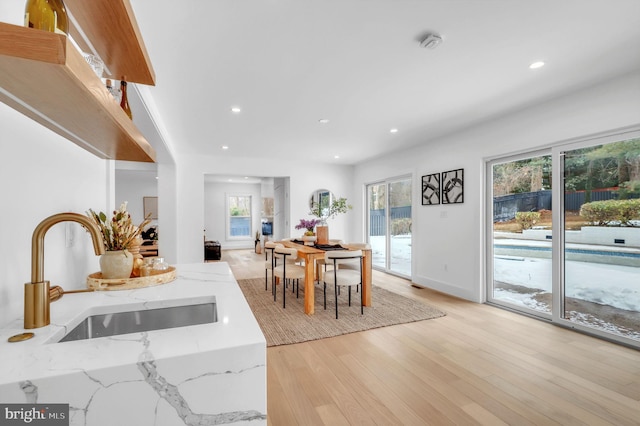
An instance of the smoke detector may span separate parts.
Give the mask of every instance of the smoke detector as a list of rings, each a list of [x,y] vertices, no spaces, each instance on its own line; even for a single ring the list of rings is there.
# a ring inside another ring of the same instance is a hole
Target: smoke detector
[[[436,34],[435,34],[429,33],[431,34],[427,34],[425,38],[420,42],[420,46],[424,48],[433,49],[435,49],[442,41],[442,37]]]

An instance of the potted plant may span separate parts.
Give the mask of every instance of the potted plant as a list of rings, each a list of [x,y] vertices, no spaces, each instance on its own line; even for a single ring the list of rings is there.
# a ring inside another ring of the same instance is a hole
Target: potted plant
[[[305,219],[301,219],[299,224],[295,226],[295,229],[306,229],[304,235],[311,236],[315,235],[314,229],[317,225],[321,223],[321,221],[317,219],[313,219],[309,220]]]
[[[329,240],[328,231],[328,227],[326,224],[326,220],[331,219],[339,214],[344,213],[353,208],[351,204],[347,204],[347,199],[343,197],[333,199],[333,202],[329,204],[328,208],[323,208],[316,202],[312,202],[310,214],[316,216],[320,219],[321,225],[317,227],[317,242],[320,244],[328,244]]]
[[[134,268],[134,257],[127,249],[140,244],[138,240],[143,228],[150,222],[150,215],[138,226],[134,225],[130,215],[127,211],[127,202],[123,202],[119,209],[114,211],[111,219],[108,219],[104,212],[96,213],[90,208],[86,215],[93,219],[98,227],[101,233],[105,250],[105,254],[101,255],[100,260],[100,265],[103,279],[124,278],[129,278]]]
[[[341,197],[334,200],[327,208],[323,209],[321,207],[317,202],[313,202],[309,214],[318,217],[324,225],[328,219],[332,219],[339,214],[344,213],[352,209],[352,205],[347,204],[347,198]]]
[[[316,240],[314,229],[321,221],[317,219],[313,219],[309,220],[305,219],[301,219],[299,224],[295,226],[295,229],[306,229],[301,239],[305,242],[305,245],[313,245]]]

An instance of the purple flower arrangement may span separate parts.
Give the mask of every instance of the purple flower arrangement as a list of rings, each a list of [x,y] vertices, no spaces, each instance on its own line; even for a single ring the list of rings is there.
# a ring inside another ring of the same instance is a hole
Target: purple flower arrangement
[[[299,224],[295,226],[295,229],[307,229],[307,231],[309,231],[313,232],[315,226],[321,223],[321,221],[317,219],[313,219],[309,220],[301,219]]]

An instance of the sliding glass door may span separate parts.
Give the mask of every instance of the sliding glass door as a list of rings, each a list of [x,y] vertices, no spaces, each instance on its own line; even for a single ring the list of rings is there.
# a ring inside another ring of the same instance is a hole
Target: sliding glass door
[[[492,221],[489,250],[492,254],[491,261],[490,293],[487,298],[492,302],[540,316],[550,317],[552,304],[552,262],[551,173],[551,152],[543,152],[530,156],[503,159],[490,163],[492,209],[490,216]]]
[[[493,160],[487,163],[487,191],[489,195],[487,238],[487,302],[543,318],[562,325],[635,346],[640,347],[640,132],[635,131],[559,146],[547,151]]]
[[[561,318],[575,325],[585,326],[598,334],[607,335],[611,334],[640,341],[640,138],[636,138],[592,146],[585,146],[561,151],[559,157],[562,161],[563,175],[564,207],[562,216],[564,231],[562,245],[562,303]]]
[[[368,225],[368,241],[371,245],[373,254],[372,267],[407,277],[411,277],[411,201],[412,197],[410,176],[367,185]]]

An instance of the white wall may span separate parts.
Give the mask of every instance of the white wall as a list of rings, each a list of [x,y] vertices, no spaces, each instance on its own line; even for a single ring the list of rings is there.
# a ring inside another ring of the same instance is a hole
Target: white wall
[[[3,201],[0,215],[0,326],[23,315],[24,283],[31,281],[31,236],[37,224],[50,215],[63,212],[74,212],[83,214],[90,208],[104,210],[111,195],[108,184],[113,178],[113,163],[98,158],[5,105],[0,102],[0,196]],[[54,226],[46,233],[44,279],[67,290],[86,287],[86,275],[99,270],[98,260],[93,251],[89,234],[76,224],[67,225],[63,223]],[[66,240],[67,227],[74,241],[71,247],[67,247]],[[50,309],[56,310],[55,302]]]
[[[20,26],[24,25],[24,18],[25,6],[26,2],[21,0],[2,0],[0,3],[0,21]]]
[[[127,210],[130,214],[134,224],[140,224],[144,219],[144,205],[143,201],[144,197],[157,197],[158,192],[157,188],[156,171],[125,171],[116,169],[115,176],[115,199],[116,207],[120,206],[123,202],[127,202]],[[158,222],[154,220],[152,224]]]
[[[640,74],[634,74],[532,107],[458,133],[432,140],[425,140],[421,146],[356,166],[353,193],[359,191],[367,183],[383,178],[412,172],[414,189],[412,254],[413,282],[474,301],[484,301],[484,161],[488,158],[546,146],[570,139],[640,124]],[[450,170],[464,167],[464,203],[455,205],[422,206],[420,192],[422,175]],[[364,207],[361,201],[356,208],[361,215]]]

